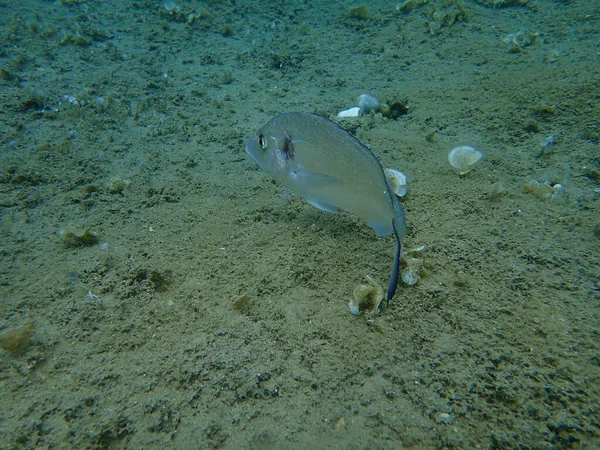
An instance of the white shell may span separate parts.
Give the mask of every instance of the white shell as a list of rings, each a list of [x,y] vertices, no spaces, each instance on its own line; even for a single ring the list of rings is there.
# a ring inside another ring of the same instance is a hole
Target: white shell
[[[419,255],[426,250],[427,246],[424,244],[423,244],[416,247],[406,250],[406,254],[411,255],[409,256],[415,257]]]
[[[395,194],[399,197],[404,197],[407,192],[407,178],[405,174],[398,170],[387,168],[384,171],[387,180]]]
[[[370,95],[366,94],[359,95],[358,105],[362,113],[367,113],[371,111],[377,111],[379,107],[379,101],[374,97]]]
[[[358,107],[354,107],[349,109],[345,110],[339,112],[337,116],[340,117],[358,117],[360,113],[360,108]]]
[[[401,278],[406,285],[412,286],[416,284],[419,280],[420,277],[414,268],[408,267],[401,272]]]
[[[476,163],[483,157],[483,153],[470,146],[460,146],[453,149],[448,156],[448,160],[453,167],[458,170],[459,175],[463,175],[471,171],[475,163]]]

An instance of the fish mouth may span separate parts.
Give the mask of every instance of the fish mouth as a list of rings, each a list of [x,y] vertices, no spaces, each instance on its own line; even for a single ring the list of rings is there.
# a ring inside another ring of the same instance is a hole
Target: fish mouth
[[[249,139],[245,148],[246,153],[252,157],[257,163],[258,161],[255,151],[257,146],[257,141],[256,136],[254,136]]]

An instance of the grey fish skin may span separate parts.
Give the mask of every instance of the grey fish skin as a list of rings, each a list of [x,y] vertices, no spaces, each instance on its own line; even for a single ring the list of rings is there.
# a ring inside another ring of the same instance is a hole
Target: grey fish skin
[[[261,169],[319,209],[336,214],[339,208],[363,218],[380,237],[394,233],[396,249],[386,297],[388,305],[395,292],[397,284],[402,240],[405,233],[405,218],[403,208],[387,182],[382,167],[374,154],[349,133],[330,120],[314,114],[303,112],[293,112],[275,116],[255,133],[248,141],[246,151],[257,163]]]

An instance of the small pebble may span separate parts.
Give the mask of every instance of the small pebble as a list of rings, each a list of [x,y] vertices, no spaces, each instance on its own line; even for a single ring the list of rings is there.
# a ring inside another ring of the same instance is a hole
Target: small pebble
[[[450,414],[446,413],[441,413],[437,416],[436,421],[437,423],[442,424],[449,424],[452,422],[452,418]]]

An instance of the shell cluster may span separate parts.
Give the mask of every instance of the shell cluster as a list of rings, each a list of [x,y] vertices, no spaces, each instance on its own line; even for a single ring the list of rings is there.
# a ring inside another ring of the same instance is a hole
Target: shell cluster
[[[401,262],[404,267],[400,275],[403,282],[409,286],[413,286],[418,282],[425,271],[425,263],[421,255],[427,247],[424,244],[415,248],[408,250],[402,257]]]
[[[523,185],[522,191],[526,193],[531,193],[540,199],[544,200],[547,199],[553,200],[562,195],[565,190],[564,185],[559,183],[553,183],[549,181],[541,182],[537,180],[533,179]]]

